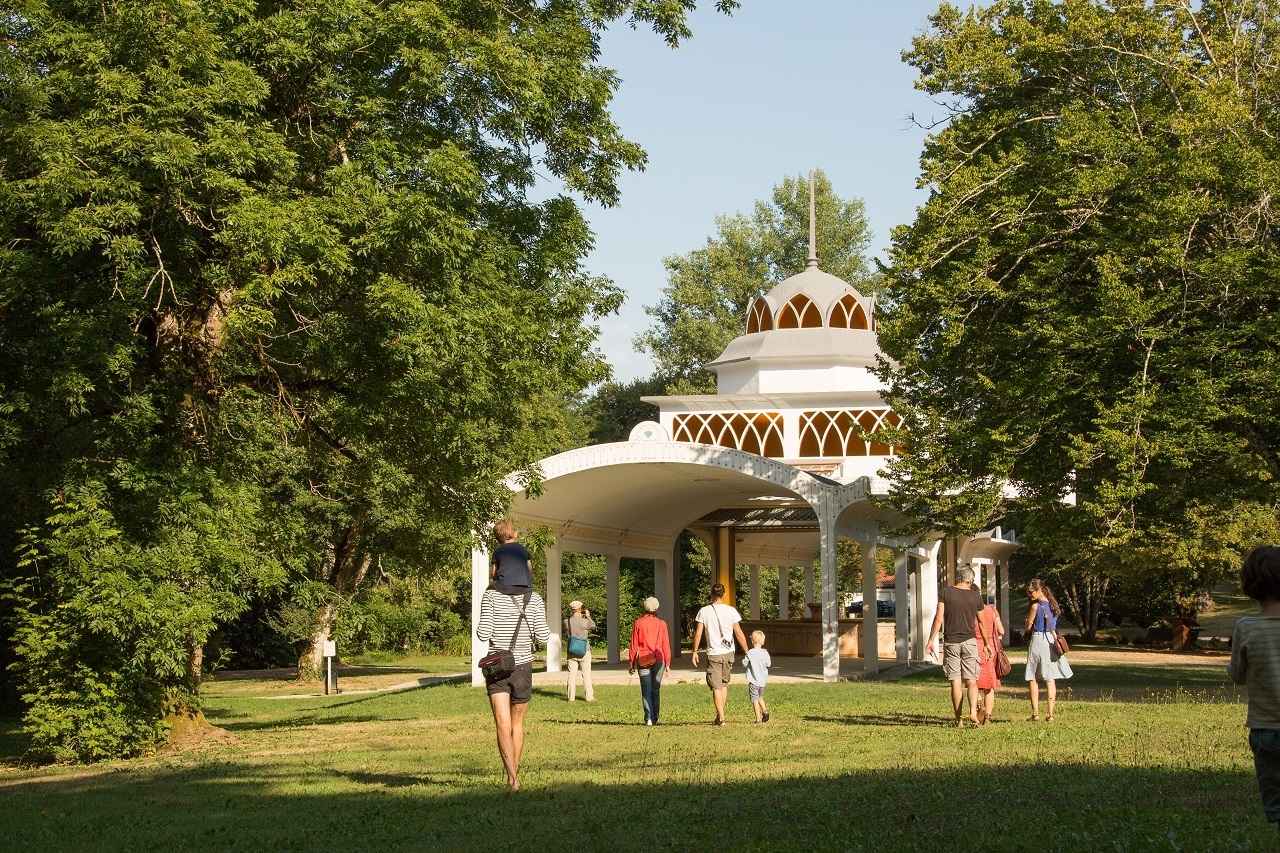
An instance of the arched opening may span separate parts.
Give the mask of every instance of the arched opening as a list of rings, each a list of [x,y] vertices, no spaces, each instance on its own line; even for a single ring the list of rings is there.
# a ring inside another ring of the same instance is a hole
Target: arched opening
[[[761,298],[753,298],[749,311],[746,328],[747,334],[770,330],[774,328],[772,315],[765,300]]]
[[[832,328],[845,328],[865,330],[869,327],[866,312],[852,294],[847,294],[838,301],[832,307],[827,325]]]
[[[798,294],[788,301],[779,312],[777,322],[777,328],[782,329],[807,328],[822,328],[821,314],[813,301],[803,294]]]

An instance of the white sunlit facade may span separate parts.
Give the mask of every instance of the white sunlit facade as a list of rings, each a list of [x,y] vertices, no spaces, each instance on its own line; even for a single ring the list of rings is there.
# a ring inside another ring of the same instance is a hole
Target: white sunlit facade
[[[821,659],[824,680],[839,680],[841,658],[860,658],[862,671],[874,673],[883,665],[921,659],[940,588],[960,565],[972,565],[1008,624],[1008,558],[1018,543],[999,528],[962,539],[901,540],[891,533],[905,520],[869,500],[889,489],[880,473],[895,449],[878,438],[884,427],[900,424],[881,396],[882,384],[873,371],[880,353],[876,336],[874,299],[818,268],[812,240],[807,268],[750,302],[744,330],[708,368],[717,374],[717,394],[645,398],[659,407],[659,419],[637,425],[628,441],[587,447],[543,459],[544,491],[537,499],[518,493],[511,511],[519,526],[545,525],[555,533],[555,545],[547,549],[547,606],[553,633],[547,650],[549,671],[561,668],[561,558],[570,551],[603,555],[606,565],[608,662],[619,661],[624,640],[618,616],[618,572],[622,556],[653,560],[655,592],[674,639],[678,636],[678,538],[687,529],[703,539],[714,557],[714,575],[746,617],[758,620],[760,573],[778,572],[780,599],[801,584],[815,618],[778,621],[765,634]],[[893,550],[895,618],[880,621],[876,607],[863,607],[863,618],[845,619],[837,593],[836,544],[841,537],[862,543],[864,601],[876,600],[876,549]],[[488,551],[473,552],[473,621],[488,578]],[[734,583],[734,565],[749,565],[750,589],[738,590]],[[484,652],[476,643],[474,661]]]

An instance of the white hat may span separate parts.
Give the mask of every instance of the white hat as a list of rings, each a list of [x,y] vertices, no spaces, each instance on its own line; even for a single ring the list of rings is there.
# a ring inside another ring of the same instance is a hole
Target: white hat
[[[572,600],[569,604],[570,609],[574,611],[581,610],[583,606],[581,601],[577,600]]]
[[[659,609],[660,603],[656,597],[650,596],[643,603],[644,612],[651,613],[655,612]]]

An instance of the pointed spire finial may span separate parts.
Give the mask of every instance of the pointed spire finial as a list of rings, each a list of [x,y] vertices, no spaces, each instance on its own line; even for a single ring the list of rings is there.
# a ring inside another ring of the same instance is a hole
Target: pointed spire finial
[[[810,201],[809,210],[809,253],[806,268],[817,268],[818,262],[816,251],[816,213],[814,179],[814,173],[811,169],[809,176]]]

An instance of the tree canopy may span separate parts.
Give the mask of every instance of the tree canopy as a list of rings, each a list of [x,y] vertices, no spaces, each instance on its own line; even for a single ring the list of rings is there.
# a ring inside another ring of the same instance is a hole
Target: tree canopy
[[[701,368],[719,355],[731,340],[743,333],[748,302],[752,297],[804,269],[809,243],[809,188],[807,176],[793,176],[775,186],[770,201],[757,201],[751,216],[741,214],[716,216],[717,233],[701,248],[663,260],[669,276],[661,301],[645,310],[656,321],[651,329],[635,338],[635,345],[652,357],[669,394],[715,393],[715,377]],[[846,280],[865,293],[876,289],[866,251],[872,237],[861,200],[836,197],[828,177],[819,169],[814,174],[818,256],[823,270]]]
[[[1232,0],[1001,1],[965,12],[944,4],[903,57],[920,72],[918,85],[948,108],[947,120],[926,140],[921,181],[930,193],[915,222],[896,231],[882,305],[879,343],[897,366],[886,371],[895,410],[905,416],[907,450],[891,467],[901,508],[941,530],[972,531],[1009,512],[1067,563],[1089,571],[1098,559],[1146,567],[1238,565],[1239,548],[1276,528],[1280,439],[1274,392],[1280,385],[1280,309],[1277,192],[1280,175],[1280,117],[1272,95],[1280,84],[1280,15],[1273,4]]]
[[[35,748],[64,757],[90,757],[148,747],[162,712],[194,707],[201,645],[218,620],[233,617],[254,586],[291,582],[314,607],[316,631],[327,632],[335,604],[357,587],[374,554],[391,554],[410,566],[451,555],[506,504],[505,473],[524,468],[568,440],[563,403],[608,374],[595,346],[594,318],[615,310],[621,294],[580,266],[593,239],[573,196],[615,205],[619,171],[643,167],[643,151],[621,135],[608,110],[618,79],[599,62],[601,31],[613,21],[649,26],[674,46],[685,36],[693,0],[602,0],[474,2],[344,0],[322,6],[250,5],[224,0],[135,0],[103,6],[68,0],[21,0],[0,21],[7,49],[0,56],[0,475],[5,491],[0,548],[26,556],[6,566],[5,646],[16,649],[27,702],[44,713]],[[68,703],[77,695],[98,705],[80,718],[105,720],[91,746]],[[528,195],[539,171],[563,183],[566,192],[539,203]],[[109,673],[119,658],[95,659],[85,649],[114,643],[131,666]],[[109,614],[131,607],[135,628],[117,630]]]

